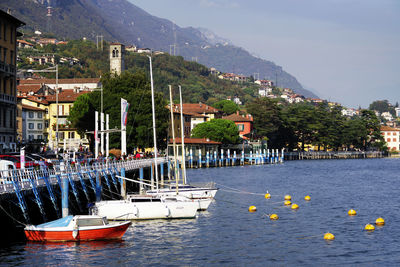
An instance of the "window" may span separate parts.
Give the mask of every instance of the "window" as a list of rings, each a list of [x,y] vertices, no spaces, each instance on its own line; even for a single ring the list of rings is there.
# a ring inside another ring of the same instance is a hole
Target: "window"
[[[37,116],[38,118],[42,118],[43,116],[42,112],[38,112]]]
[[[49,126],[49,121],[47,120],[45,120],[45,128],[48,128]]]
[[[34,139],[34,135],[29,135],[28,139],[29,137],[29,141],[33,141]]]
[[[391,138],[389,138],[388,137],[387,142],[391,142]]]
[[[14,51],[10,51],[10,64],[13,65],[15,64],[14,59]]]
[[[397,142],[397,138],[393,138],[393,142]]]
[[[391,132],[388,132],[387,135],[391,135]]]
[[[239,131],[244,131],[244,124],[238,124],[237,126]]]
[[[43,124],[42,123],[38,123],[37,126],[38,129],[42,129],[43,128]]]
[[[29,123],[28,126],[29,129],[34,129],[34,123]]]
[[[3,48],[3,62],[6,63],[7,63],[6,57],[7,55],[7,48]]]
[[[29,118],[34,118],[34,114],[31,110],[29,113]]]
[[[3,34],[5,42],[7,39],[6,37],[7,33],[7,26],[5,22],[3,25]]]
[[[43,140],[43,136],[41,135],[37,135],[37,139],[39,140]]]

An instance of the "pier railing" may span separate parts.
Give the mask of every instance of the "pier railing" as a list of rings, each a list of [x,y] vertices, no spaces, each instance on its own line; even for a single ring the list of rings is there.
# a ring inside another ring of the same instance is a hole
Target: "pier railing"
[[[71,179],[76,180],[80,179],[77,174],[81,174],[99,172],[103,171],[110,172],[110,170],[119,172],[124,168],[126,172],[152,166],[154,163],[154,159],[143,159],[141,160],[111,161],[92,161],[92,164],[72,164],[64,161],[54,162],[54,164],[51,168],[43,166],[38,169],[31,168],[27,169],[13,169],[0,171],[0,194],[16,190],[15,186],[19,186],[21,190],[28,189],[32,189],[33,187],[44,186],[48,181],[52,184],[59,183],[57,177],[65,175],[71,175]],[[157,165],[163,163],[167,163],[167,158],[157,158]]]

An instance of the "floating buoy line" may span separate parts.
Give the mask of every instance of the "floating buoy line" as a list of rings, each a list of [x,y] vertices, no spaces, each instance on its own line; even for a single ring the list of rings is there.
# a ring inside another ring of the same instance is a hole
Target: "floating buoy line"
[[[265,193],[260,193],[250,192],[219,184],[217,185],[227,189],[219,189],[222,191],[233,193],[245,194],[254,195],[259,195],[264,197],[265,199],[270,200],[274,196],[278,195],[271,195],[268,191]],[[283,196],[283,203],[287,208],[289,205],[292,210],[299,210],[299,205],[291,202],[292,196],[288,194]],[[323,235],[323,239],[329,241],[335,240],[335,234],[328,232]],[[279,219],[278,214],[274,213],[269,214],[263,214],[263,217],[268,217],[271,221],[275,221]],[[385,221],[381,216],[375,220],[375,225],[382,227],[385,223]],[[371,232],[375,231],[375,226],[369,223],[364,226],[364,230]],[[253,205],[248,206],[248,210],[251,214],[257,211],[257,207]],[[350,216],[356,216],[358,212],[354,209],[350,209],[347,213],[349,217]],[[316,235],[312,236],[297,237],[299,239],[303,239],[320,237],[322,235]],[[307,195],[303,199],[308,202],[311,201],[311,196]],[[282,201],[272,202],[268,202],[268,204],[282,204]]]

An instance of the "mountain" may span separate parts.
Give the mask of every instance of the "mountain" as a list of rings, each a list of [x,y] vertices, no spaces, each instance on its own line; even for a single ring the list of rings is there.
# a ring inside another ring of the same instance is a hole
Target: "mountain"
[[[258,73],[260,78],[277,81],[279,87],[289,87],[298,93],[308,97],[317,97],[311,92],[304,89],[297,79],[272,62],[252,56],[249,52],[233,45],[227,40],[218,36],[206,29],[197,29],[192,27],[182,28],[168,20],[153,16],[126,0],[1,0],[0,9],[5,10],[10,7],[13,15],[27,23],[25,30],[30,31],[39,30],[43,32],[51,32],[58,36],[69,39],[79,39],[83,37],[95,40],[97,35],[102,35],[105,40],[122,42],[127,45],[134,45],[163,51],[182,56],[187,60],[194,60],[209,67],[213,67],[222,72],[232,72],[249,76]],[[46,16],[46,11],[50,1],[52,17]]]

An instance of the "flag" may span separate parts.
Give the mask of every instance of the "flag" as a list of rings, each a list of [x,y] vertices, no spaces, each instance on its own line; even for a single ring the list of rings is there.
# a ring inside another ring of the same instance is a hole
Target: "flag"
[[[121,126],[125,128],[127,124],[128,114],[128,112],[130,104],[125,99],[121,98]]]

